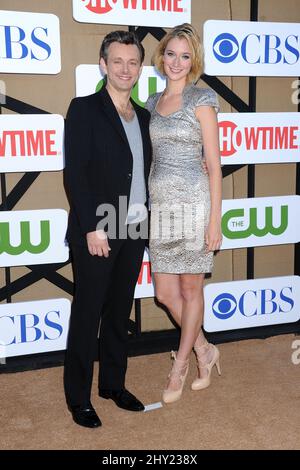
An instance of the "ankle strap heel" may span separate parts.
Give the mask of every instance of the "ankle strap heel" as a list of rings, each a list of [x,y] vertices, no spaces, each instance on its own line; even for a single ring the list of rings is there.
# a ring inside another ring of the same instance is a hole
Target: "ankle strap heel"
[[[216,365],[217,370],[219,375],[221,375],[221,371],[219,357],[220,359],[220,353],[217,347],[210,343],[206,343],[201,346],[194,349],[196,354],[197,360],[197,365],[199,372],[199,377],[193,381],[191,386],[192,390],[201,390],[206,388],[210,385],[211,381],[211,374],[213,366]],[[208,352],[210,348],[213,349],[213,354],[209,363],[205,362],[204,357]],[[201,374],[205,376],[201,377]]]
[[[165,403],[172,403],[180,399],[188,372],[189,366],[189,360],[183,360],[177,359],[176,354],[173,350],[171,353],[171,357],[173,360],[173,365],[168,377],[170,379],[174,378],[178,379],[180,384],[178,390],[173,390],[168,387],[168,388],[164,390],[162,398]]]

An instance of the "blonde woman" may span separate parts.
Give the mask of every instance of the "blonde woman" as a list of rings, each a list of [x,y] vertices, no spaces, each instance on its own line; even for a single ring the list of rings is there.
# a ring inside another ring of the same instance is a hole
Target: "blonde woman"
[[[198,369],[198,377],[192,383],[192,390],[199,390],[207,387],[210,383],[211,370],[215,364],[220,374],[219,351],[214,345],[208,343],[202,331],[204,305],[203,292],[204,274],[211,272],[213,265],[213,252],[221,247],[221,190],[222,181],[219,152],[218,129],[216,113],[218,109],[217,96],[213,90],[206,88],[199,88],[195,85],[202,71],[202,49],[199,37],[195,29],[189,23],[174,27],[160,42],[153,56],[153,62],[159,72],[167,78],[166,91],[150,96],[147,102],[147,109],[151,112],[150,132],[153,148],[153,160],[149,180],[151,207],[151,223],[150,252],[157,299],[166,306],[181,329],[180,345],[177,354],[173,353],[174,362],[168,378],[167,386],[163,393],[163,402],[170,403],[180,399],[188,370],[190,354],[193,348],[196,354]],[[207,173],[200,162],[205,154]]]

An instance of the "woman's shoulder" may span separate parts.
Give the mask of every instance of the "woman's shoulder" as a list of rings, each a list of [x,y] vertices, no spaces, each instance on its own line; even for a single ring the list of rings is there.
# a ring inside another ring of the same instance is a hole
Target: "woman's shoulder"
[[[161,94],[160,91],[159,93],[155,93],[149,96],[145,105],[145,108],[151,113],[155,107],[158,100]]]
[[[200,106],[202,105],[213,106],[218,113],[219,107],[218,98],[216,93],[213,89],[205,87],[199,87],[195,85],[190,85],[187,90],[188,102],[194,107]]]
[[[195,99],[214,98],[216,97],[216,92],[212,89],[208,87],[199,87],[193,84],[187,86],[187,92],[190,97]]]

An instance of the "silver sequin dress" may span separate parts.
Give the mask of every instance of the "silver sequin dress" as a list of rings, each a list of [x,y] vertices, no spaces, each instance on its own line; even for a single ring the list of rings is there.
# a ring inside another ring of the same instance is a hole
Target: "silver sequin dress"
[[[216,93],[211,89],[199,88],[194,85],[187,85],[183,92],[181,109],[166,116],[161,116],[155,108],[162,93],[158,93],[149,97],[146,107],[151,112],[150,133],[153,149],[153,159],[149,179],[149,186],[151,210],[150,235],[150,257],[153,272],[178,274],[185,273],[206,273],[212,271],[213,263],[213,252],[205,252],[204,234],[209,220],[210,206],[210,196],[208,176],[204,172],[201,164],[203,143],[200,124],[195,115],[195,108],[202,105],[213,106],[218,113],[219,106]]]

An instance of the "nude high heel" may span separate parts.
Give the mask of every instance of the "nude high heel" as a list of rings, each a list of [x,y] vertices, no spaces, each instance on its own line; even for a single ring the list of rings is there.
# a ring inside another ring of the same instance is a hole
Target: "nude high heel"
[[[174,362],[171,371],[168,376],[169,378],[174,377],[178,378],[180,383],[180,388],[177,390],[165,389],[163,393],[162,400],[163,398],[164,403],[172,403],[180,399],[183,389],[184,384],[188,373],[189,365],[189,360],[181,360],[177,359],[176,354],[173,350],[171,353],[171,357]]]
[[[207,343],[199,347],[194,347],[197,359],[197,364],[199,372],[200,377],[193,381],[191,386],[192,390],[201,390],[206,388],[210,385],[211,379],[211,374],[213,366],[216,365],[217,370],[219,375],[221,375],[220,362],[219,363],[220,354],[218,348],[212,344]],[[208,353],[209,348],[213,348],[213,354],[212,358],[209,363],[204,363],[204,355]],[[203,376],[203,371],[207,372],[203,378],[201,378],[201,371]]]

